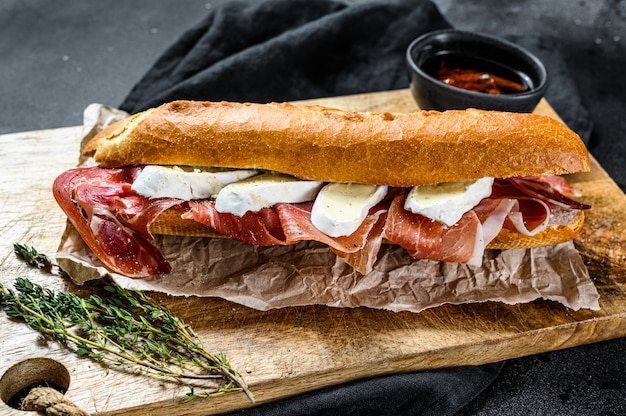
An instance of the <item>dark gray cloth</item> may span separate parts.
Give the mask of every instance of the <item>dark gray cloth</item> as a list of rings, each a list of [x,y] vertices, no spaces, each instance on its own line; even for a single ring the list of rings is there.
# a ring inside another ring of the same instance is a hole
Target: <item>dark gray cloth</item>
[[[336,1],[278,0],[259,2],[252,0],[223,3],[214,8],[198,26],[191,29],[166,51],[133,89],[120,107],[131,114],[175,99],[219,100],[261,102],[293,100],[406,88],[408,81],[404,55],[408,44],[420,34],[450,26],[431,2],[416,0],[374,1],[352,5]],[[495,380],[503,364],[496,364],[396,375],[349,383],[236,413],[241,415],[449,415],[456,412]],[[545,61],[552,76],[549,99],[567,123],[587,140],[590,134],[591,123],[572,82],[567,76],[567,67],[551,45],[533,37],[512,40],[534,51]]]
[[[409,85],[404,58],[406,48],[412,39],[425,32],[450,27],[435,6],[428,1],[374,1],[351,6],[337,1],[292,0],[288,1],[234,1],[219,5],[196,27],[188,31],[181,39],[168,49],[130,93],[120,107],[132,113],[175,99],[225,100],[259,102],[292,100],[405,88]]]
[[[488,385],[498,374],[502,366],[501,362],[477,367],[466,367],[380,377],[369,380],[345,384],[302,395],[297,397],[233,413],[232,416],[361,416],[365,415],[380,416],[412,415],[433,416],[452,415],[461,409]]]
[[[549,85],[545,97],[557,113],[570,128],[578,133],[586,144],[589,143],[593,126],[588,110],[583,104],[579,91],[570,75],[568,66],[559,50],[560,42],[556,39],[533,36],[511,36],[506,39],[529,50],[541,60],[549,74]]]

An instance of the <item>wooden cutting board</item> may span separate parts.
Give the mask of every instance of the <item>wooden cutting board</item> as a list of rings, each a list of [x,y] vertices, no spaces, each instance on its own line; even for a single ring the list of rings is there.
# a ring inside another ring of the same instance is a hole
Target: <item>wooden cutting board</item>
[[[417,314],[380,311],[363,308],[299,307],[261,312],[219,299],[176,298],[155,294],[155,298],[165,303],[198,332],[209,350],[225,352],[232,365],[243,374],[259,404],[356,379],[386,374],[455,366],[482,364],[626,336],[626,197],[596,161],[592,160],[594,169],[589,173],[572,175],[570,180],[584,195],[584,200],[592,204],[584,230],[576,241],[599,291],[601,311],[572,311],[554,302],[542,301],[512,306],[496,303],[440,307]],[[183,403],[189,390],[184,386],[145,376],[134,375],[76,357],[64,347],[44,340],[26,325],[10,320],[0,311],[0,397],[6,401],[8,390],[23,382],[37,369],[57,374],[66,371],[65,379],[70,383],[66,397],[91,414],[207,415],[248,407],[252,405],[243,394],[235,393],[218,398]],[[16,277],[26,277],[51,289],[84,293],[85,289],[57,277],[45,275],[27,267],[12,254],[12,243],[28,244],[45,253],[54,254],[65,225],[65,217],[54,201],[50,188],[53,180],[59,173],[76,165],[81,127],[0,135],[2,174],[0,178],[0,283],[11,287]],[[408,89],[378,93],[314,100],[310,102],[352,110],[409,112],[417,109]],[[536,112],[558,117],[548,104],[542,100]],[[0,401],[0,415],[23,415]],[[41,357],[49,357],[53,361],[35,361]]]

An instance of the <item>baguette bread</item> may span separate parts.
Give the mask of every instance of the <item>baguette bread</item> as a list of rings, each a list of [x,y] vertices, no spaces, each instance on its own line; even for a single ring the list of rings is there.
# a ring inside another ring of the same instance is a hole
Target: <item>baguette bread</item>
[[[536,248],[573,240],[583,226],[585,205],[566,197],[550,185],[540,186],[540,182],[551,183],[568,193],[568,184],[558,178],[521,178],[525,176],[559,175],[590,170],[590,160],[586,147],[577,135],[560,122],[546,116],[477,110],[421,111],[410,113],[357,113],[316,106],[298,106],[286,103],[255,104],[247,103],[176,101],[129,117],[105,129],[84,146],[83,155],[94,159],[99,167],[63,175],[55,185],[57,198],[100,256],[110,267],[132,277],[168,272],[169,265],[147,241],[135,236],[148,237],[152,234],[230,238],[257,245],[289,244],[306,239],[323,242],[358,271],[365,274],[372,270],[380,242],[398,244],[414,257],[479,264],[484,249]],[[137,165],[168,165],[273,171],[307,180],[389,186],[397,189],[384,192],[389,198],[385,217],[371,214],[360,233],[334,234],[312,225],[312,212],[286,203],[277,206],[276,211],[247,211],[245,216],[216,212],[217,201],[178,198],[169,194],[158,194],[144,206],[149,197],[142,200],[128,199],[129,213],[115,216],[101,201],[113,201],[112,210],[125,210],[127,206],[114,198],[122,196],[132,172],[146,170]],[[501,193],[489,190],[495,197],[480,199],[483,209],[498,211],[493,221],[480,222],[476,211],[447,228],[423,215],[417,216],[402,208],[410,186],[480,179],[485,177],[497,178]],[[150,266],[132,257],[110,255],[139,247],[152,262]],[[535,201],[526,205],[527,217],[503,212],[529,198]],[[80,187],[83,205],[97,205],[98,209],[79,208],[72,192]],[[527,219],[532,223],[539,218],[542,222],[535,235],[523,227]],[[133,234],[126,233],[119,223],[133,221]],[[90,185],[90,174],[94,177],[94,186],[86,190]],[[532,212],[538,205],[543,212]],[[141,206],[146,216],[138,215]],[[107,186],[108,177],[114,184]]]
[[[381,113],[377,114],[349,112],[315,106],[298,106],[286,103],[257,104],[247,103],[176,101],[132,116],[109,127],[91,140],[82,153],[92,156],[101,167],[116,167],[135,164],[181,165],[264,169],[292,175],[302,179],[387,185],[402,187],[479,178],[486,176],[505,178],[512,176],[562,174],[590,170],[588,151],[578,136],[558,121],[546,116],[477,110],[426,111],[404,114]]]

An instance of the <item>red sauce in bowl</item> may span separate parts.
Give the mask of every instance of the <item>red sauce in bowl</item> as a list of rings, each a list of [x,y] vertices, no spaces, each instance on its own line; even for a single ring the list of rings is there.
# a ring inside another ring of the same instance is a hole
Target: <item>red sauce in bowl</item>
[[[477,92],[489,94],[513,94],[525,92],[530,89],[530,81],[525,79],[525,76],[507,68],[494,63],[470,58],[458,55],[443,55],[432,61],[427,63],[424,67],[432,76],[442,82],[455,87]]]
[[[520,93],[528,90],[523,84],[488,72],[479,70],[455,67],[456,68],[448,68],[443,60],[442,64],[436,74],[438,79],[443,82],[456,87],[472,91],[491,94],[503,94]]]

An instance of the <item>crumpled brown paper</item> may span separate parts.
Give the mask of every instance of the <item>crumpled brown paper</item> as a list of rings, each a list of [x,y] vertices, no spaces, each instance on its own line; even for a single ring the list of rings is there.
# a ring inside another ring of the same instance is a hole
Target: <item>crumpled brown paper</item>
[[[178,296],[220,297],[259,310],[316,304],[338,307],[366,307],[398,311],[416,312],[447,303],[458,304],[472,302],[498,301],[510,304],[528,302],[540,298],[556,301],[574,310],[582,308],[599,309],[599,295],[579,254],[571,242],[545,248],[496,251],[488,249],[481,267],[414,259],[398,246],[383,245],[373,271],[364,277],[335,256],[325,245],[315,242],[302,242],[291,246],[257,247],[227,239],[163,236],[156,236],[155,243],[174,268],[171,274],[147,279],[132,279],[108,271],[86,246],[72,226],[68,225],[57,254],[57,261],[76,283],[98,278],[107,272],[124,288],[162,292]],[[125,116],[123,112],[99,105],[91,105],[85,111],[85,140],[110,123]]]

